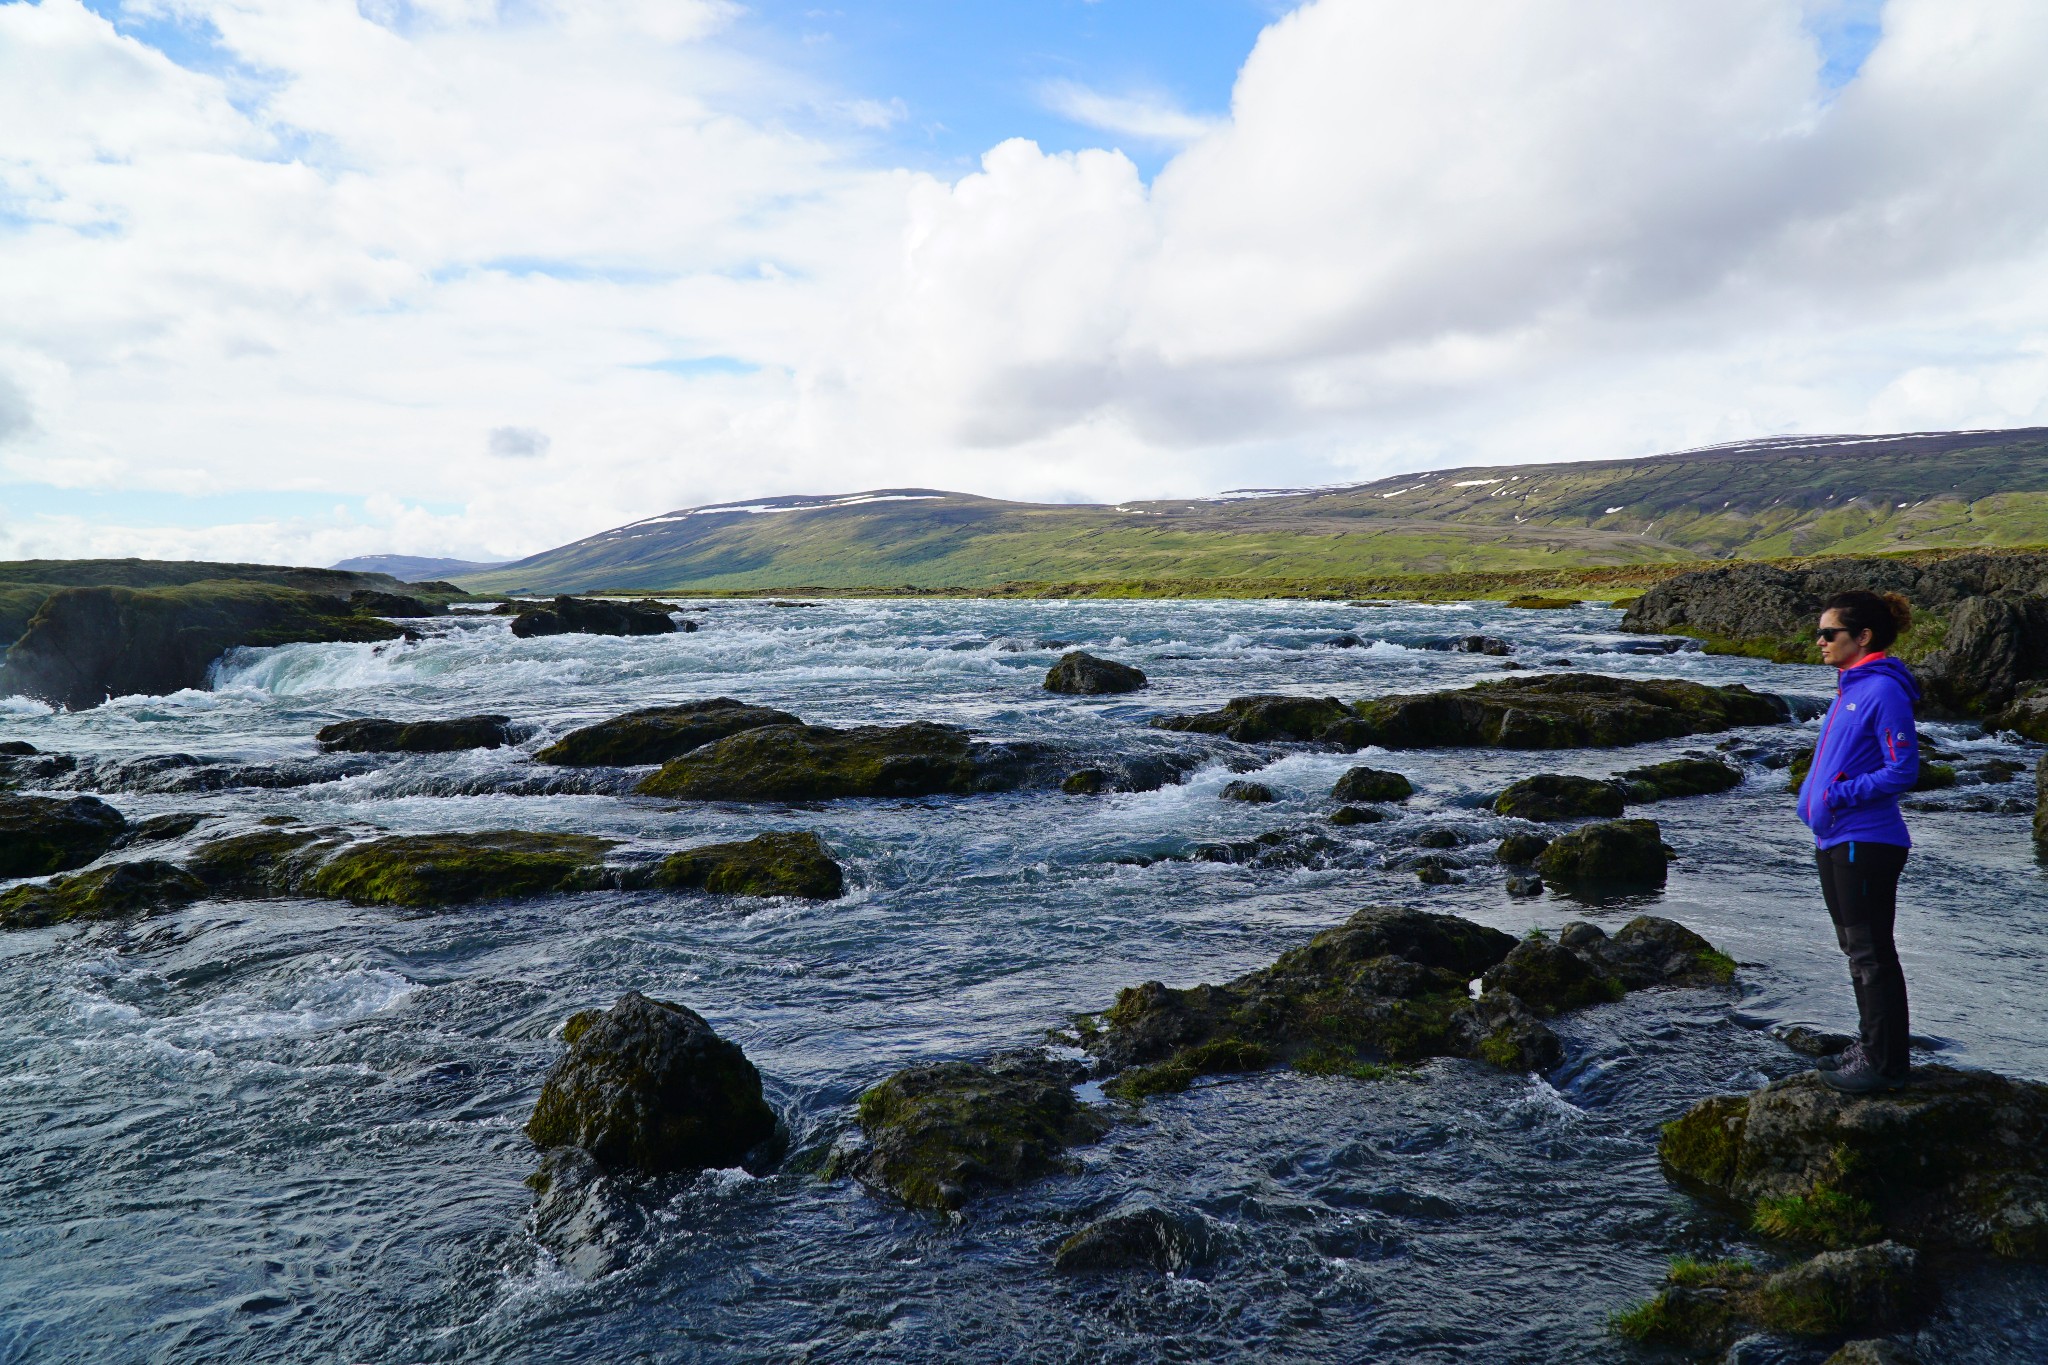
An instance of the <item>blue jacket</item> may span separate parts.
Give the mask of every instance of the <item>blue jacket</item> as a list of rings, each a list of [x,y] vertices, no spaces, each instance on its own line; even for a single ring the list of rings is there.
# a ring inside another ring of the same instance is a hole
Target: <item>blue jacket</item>
[[[1910,839],[1898,806],[1898,795],[1911,789],[1918,778],[1919,762],[1913,708],[1921,692],[1908,667],[1886,655],[1840,671],[1837,697],[1824,717],[1812,766],[1797,798],[1799,818],[1813,831],[1818,849],[1854,841],[1910,846]]]

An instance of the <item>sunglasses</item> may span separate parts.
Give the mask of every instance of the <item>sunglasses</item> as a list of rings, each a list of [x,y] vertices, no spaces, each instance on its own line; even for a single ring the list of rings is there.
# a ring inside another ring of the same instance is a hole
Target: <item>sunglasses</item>
[[[1837,636],[1849,633],[1848,628],[1837,626],[1835,627],[1819,627],[1816,633],[1816,638],[1819,642],[1832,643]]]

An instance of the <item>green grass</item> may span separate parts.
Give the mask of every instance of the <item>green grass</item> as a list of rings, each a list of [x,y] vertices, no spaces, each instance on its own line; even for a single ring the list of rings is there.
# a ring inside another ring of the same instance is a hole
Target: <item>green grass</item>
[[[1808,1193],[1760,1199],[1752,1212],[1752,1227],[1764,1235],[1787,1241],[1817,1243],[1832,1249],[1856,1246],[1874,1239],[1880,1231],[1872,1204],[1823,1183]]]

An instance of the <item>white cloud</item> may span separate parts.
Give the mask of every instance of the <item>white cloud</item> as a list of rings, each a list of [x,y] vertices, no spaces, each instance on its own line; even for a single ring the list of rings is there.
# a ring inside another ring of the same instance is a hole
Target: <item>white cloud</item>
[[[1187,113],[1167,96],[1155,92],[1127,95],[1109,95],[1068,80],[1048,82],[1040,91],[1041,100],[1049,108],[1074,122],[1145,144],[1181,147],[1217,130],[1220,121]]]
[[[146,531],[37,521],[5,532],[42,552],[210,553],[237,543],[308,562],[363,552],[524,552],[686,503],[918,483],[1021,496],[1136,497],[1342,478],[1437,463],[1642,453],[1773,431],[1996,425],[2048,419],[2048,147],[2048,10],[2021,0],[1889,0],[1882,39],[1855,82],[1832,92],[1798,0],[1717,3],[1314,0],[1270,26],[1246,62],[1224,121],[1070,87],[1048,97],[1117,137],[1183,146],[1150,185],[1122,154],[1002,143],[957,181],[874,164],[874,133],[903,111],[758,65],[724,43],[727,3],[307,5],[300,0],[152,0],[151,11],[216,38],[222,76],[188,71],[69,0],[0,6],[0,468],[0,476],[83,488],[386,493],[387,512],[365,520]],[[752,365],[679,375],[651,366],[708,355]]]

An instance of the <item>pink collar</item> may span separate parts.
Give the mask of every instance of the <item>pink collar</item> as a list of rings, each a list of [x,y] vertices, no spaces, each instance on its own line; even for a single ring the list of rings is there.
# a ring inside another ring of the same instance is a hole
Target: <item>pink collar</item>
[[[1867,654],[1853,663],[1837,671],[1843,672],[1889,657],[1886,651],[1880,650]]]

